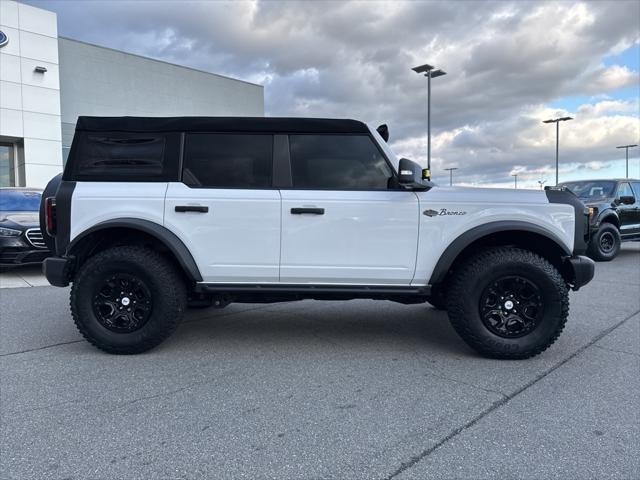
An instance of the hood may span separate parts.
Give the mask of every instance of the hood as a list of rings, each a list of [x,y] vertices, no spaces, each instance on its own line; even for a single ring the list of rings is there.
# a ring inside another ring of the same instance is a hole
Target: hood
[[[511,204],[515,203],[534,204],[544,204],[548,203],[547,197],[544,190],[534,189],[492,188],[462,187],[437,186],[425,192],[415,192],[426,201],[433,200],[452,202],[459,202],[498,203]]]
[[[588,207],[604,207],[602,206],[610,207],[615,206],[613,198],[606,198],[602,197],[604,198],[592,199],[579,199]]]
[[[21,226],[26,227],[39,227],[39,212],[0,212],[0,223],[9,226],[11,226],[7,224],[12,224]]]

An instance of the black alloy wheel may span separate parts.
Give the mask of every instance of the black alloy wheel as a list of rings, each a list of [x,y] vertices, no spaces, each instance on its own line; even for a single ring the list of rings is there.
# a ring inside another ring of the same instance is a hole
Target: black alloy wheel
[[[93,297],[93,304],[94,312],[99,323],[109,330],[119,333],[130,333],[140,329],[149,319],[152,309],[152,295],[147,285],[139,277],[125,273],[116,273],[105,278]]]
[[[529,280],[520,276],[507,276],[498,279],[486,288],[480,298],[480,312],[483,323],[494,334],[504,338],[516,338],[524,336],[533,331],[540,322],[544,308],[543,300],[539,287]]]
[[[614,237],[612,233],[608,231],[602,233],[599,240],[601,252],[609,254],[613,250],[615,245],[615,241]]]
[[[613,223],[603,222],[598,229],[592,236],[588,246],[587,253],[591,258],[597,261],[612,261],[618,254],[621,247],[621,238],[618,229]]]

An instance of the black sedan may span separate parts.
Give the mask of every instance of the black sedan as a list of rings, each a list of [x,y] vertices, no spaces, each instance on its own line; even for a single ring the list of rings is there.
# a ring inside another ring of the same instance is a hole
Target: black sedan
[[[42,192],[36,189],[20,188],[0,188],[0,266],[5,267],[28,264],[40,263],[51,254],[44,243],[39,223],[39,209]]]

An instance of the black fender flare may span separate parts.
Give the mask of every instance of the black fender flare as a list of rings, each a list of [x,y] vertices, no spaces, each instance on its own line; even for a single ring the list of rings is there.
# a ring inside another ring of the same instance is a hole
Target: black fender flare
[[[190,280],[197,282],[201,282],[202,278],[201,274],[195,261],[189,250],[179,238],[172,232],[165,227],[151,221],[134,218],[119,218],[101,222],[84,231],[75,238],[70,244],[67,250],[69,254],[73,255],[73,250],[82,239],[95,232],[102,230],[114,228],[127,228],[143,232],[152,236],[164,244],[175,257],[181,267]]]
[[[601,225],[603,223],[610,223],[614,224],[618,229],[620,224],[620,219],[618,214],[616,210],[612,208],[608,208],[601,211],[599,215],[598,221],[598,225]],[[615,219],[615,222],[610,221],[611,219]]]
[[[482,238],[496,233],[513,231],[534,233],[545,237],[554,242],[564,252],[566,256],[571,256],[572,252],[568,249],[557,235],[546,228],[535,224],[522,221],[514,221],[506,220],[487,223],[473,228],[465,232],[452,241],[444,251],[433,270],[429,283],[431,285],[435,285],[443,281],[449,270],[461,252],[474,242]]]

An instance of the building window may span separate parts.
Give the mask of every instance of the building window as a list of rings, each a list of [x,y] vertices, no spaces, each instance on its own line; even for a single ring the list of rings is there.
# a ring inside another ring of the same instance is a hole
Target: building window
[[[183,175],[183,182],[190,187],[231,188],[270,188],[272,184],[272,162],[273,136],[262,134],[216,134],[197,133],[187,135],[185,153]]]
[[[15,146],[11,144],[0,143],[0,187],[9,187],[16,186]]]
[[[378,149],[367,135],[290,135],[290,149],[292,168],[293,184],[294,188],[307,189],[342,190],[388,190],[389,181],[393,176],[393,172]]]

